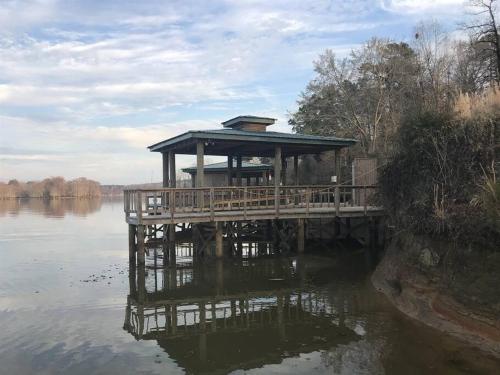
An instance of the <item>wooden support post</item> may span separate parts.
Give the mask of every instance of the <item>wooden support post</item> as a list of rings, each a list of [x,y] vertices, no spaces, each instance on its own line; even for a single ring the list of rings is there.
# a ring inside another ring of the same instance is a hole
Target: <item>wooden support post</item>
[[[297,251],[299,254],[304,252],[305,239],[304,236],[304,219],[297,219]]]
[[[138,264],[144,264],[145,262],[145,248],[144,235],[145,229],[144,225],[138,225],[137,228],[137,260]]]
[[[274,175],[275,197],[275,206],[276,216],[280,215],[279,214],[280,194],[281,173],[282,160],[282,150],[280,145],[276,145],[275,147],[274,170]]]
[[[228,173],[227,177],[228,181],[228,186],[232,186],[233,170],[233,157],[232,155],[228,155]]]
[[[178,321],[177,316],[178,314],[177,309],[177,305],[175,302],[171,307],[171,331],[174,336],[177,332],[177,327]]]
[[[237,233],[237,256],[240,257],[243,255],[242,232],[242,223],[243,222],[239,221],[236,223]]]
[[[136,210],[137,220],[139,224],[142,222],[142,192],[140,191],[139,190],[136,194],[136,203],[135,201]]]
[[[295,185],[299,185],[298,165],[298,157],[296,154],[293,158],[294,164],[294,179]]]
[[[196,187],[199,188],[204,186],[204,145],[203,141],[198,141],[196,151],[197,149],[197,164],[196,183]]]
[[[334,194],[335,206],[336,216],[339,217],[340,215],[340,188],[338,184],[335,187]]]
[[[162,153],[162,161],[163,181],[163,187],[165,188],[169,186],[169,157],[168,153]]]
[[[171,151],[168,152],[169,166],[169,170],[170,176],[169,187],[174,188],[176,187],[176,166],[175,153]]]
[[[175,267],[176,263],[176,238],[175,240],[176,233],[175,228],[175,224],[170,224],[169,226],[168,224],[169,230],[168,242],[169,254],[169,265]]]
[[[341,177],[340,155],[340,149],[336,149],[334,155],[335,173],[337,179],[336,184],[338,185],[342,184]]]
[[[196,147],[197,153],[197,165],[196,184],[196,188],[200,188],[204,186],[204,141],[199,140]],[[198,207],[201,211],[204,206],[203,195],[203,191],[199,190],[197,196]]]
[[[222,228],[223,228],[222,222],[216,222],[216,236],[215,234],[216,242],[216,257],[220,259],[223,255],[223,232]]]
[[[287,185],[287,161],[285,156],[282,156],[282,175],[281,180],[283,185]]]
[[[241,155],[237,155],[237,165],[236,170],[237,186],[242,186],[242,157]]]
[[[131,224],[129,224],[129,259],[131,264],[132,262],[135,266],[136,258],[136,245],[135,241],[136,233],[136,226]]]

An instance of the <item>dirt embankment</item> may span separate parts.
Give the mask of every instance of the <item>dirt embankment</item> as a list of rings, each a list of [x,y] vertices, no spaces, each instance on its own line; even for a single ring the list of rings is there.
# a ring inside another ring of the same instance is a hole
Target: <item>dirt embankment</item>
[[[433,240],[423,236],[415,236],[405,232],[393,239],[372,277],[373,284],[389,298],[399,310],[420,321],[468,342],[500,358],[500,253],[483,252],[460,245]]]

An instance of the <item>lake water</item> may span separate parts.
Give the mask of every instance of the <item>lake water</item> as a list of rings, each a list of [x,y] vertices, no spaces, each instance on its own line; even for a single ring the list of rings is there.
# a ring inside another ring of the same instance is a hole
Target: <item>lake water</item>
[[[222,261],[203,260],[193,263],[185,254],[185,247],[179,247],[177,267],[154,265],[151,251],[145,268],[128,267],[128,236],[121,201],[0,201],[0,374],[180,374],[184,373],[319,374],[500,374],[500,361],[406,317],[394,309],[370,284],[371,267],[362,249],[327,255],[318,252],[302,257],[233,258]]]

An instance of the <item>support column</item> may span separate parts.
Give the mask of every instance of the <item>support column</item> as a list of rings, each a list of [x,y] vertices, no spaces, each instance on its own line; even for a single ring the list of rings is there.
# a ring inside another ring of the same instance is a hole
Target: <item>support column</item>
[[[203,141],[198,141],[197,144],[197,167],[196,182],[196,186],[197,188],[205,186],[204,185],[204,145]]]
[[[170,224],[169,227],[168,245],[169,251],[169,263],[171,267],[175,267],[176,265],[176,241],[175,237],[176,233],[175,228],[176,230],[176,225],[174,224]]]
[[[287,185],[287,161],[285,156],[282,156],[282,175],[281,180],[283,185]]]
[[[176,168],[175,157],[175,153],[171,151],[170,150],[168,154],[169,166],[170,180],[169,187],[174,188],[176,187]]]
[[[132,262],[135,266],[136,258],[136,254],[135,256],[136,250],[136,245],[135,241],[136,233],[136,226],[129,224],[129,259],[131,264]]]
[[[145,262],[145,251],[144,232],[145,230],[144,225],[138,225],[137,228],[137,260],[138,264],[144,264]]]
[[[276,214],[280,213],[279,212],[279,208],[280,198],[279,196],[281,179],[282,153],[281,146],[276,144],[275,148],[274,169],[274,175],[275,197],[275,204]]]
[[[198,304],[199,308],[199,327],[200,331],[199,344],[199,358],[201,362],[205,363],[207,359],[207,343],[206,320],[206,316],[205,301],[203,301]]]
[[[228,177],[227,175],[228,182],[228,186],[232,186],[233,170],[233,157],[232,155],[228,155]]]
[[[298,165],[298,157],[296,154],[293,158],[294,166],[294,180],[295,185],[299,185]]]
[[[162,172],[163,180],[163,187],[165,188],[169,186],[169,160],[168,153],[162,153],[162,168],[163,174]]]
[[[237,167],[236,174],[237,182],[237,186],[242,186],[242,170],[241,172],[242,166],[242,157],[241,155],[237,155]]]
[[[216,252],[216,257],[219,258],[223,257],[223,233],[222,226],[223,228],[222,222],[216,222],[216,232],[215,237],[216,241],[216,247],[215,254]]]
[[[297,251],[299,254],[304,252],[304,243],[305,245],[304,236],[304,219],[297,219]]]
[[[340,157],[340,153],[341,149],[336,149],[334,153],[334,154],[335,174],[337,179],[336,185],[342,184],[341,183],[341,176]]]

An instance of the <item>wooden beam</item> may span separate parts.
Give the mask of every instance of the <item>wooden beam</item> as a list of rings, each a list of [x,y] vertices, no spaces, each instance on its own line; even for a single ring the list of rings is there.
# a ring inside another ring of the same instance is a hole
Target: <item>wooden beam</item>
[[[168,153],[162,153],[162,161],[163,181],[163,187],[165,188],[169,186],[169,164]]]
[[[169,168],[170,178],[169,180],[170,182],[168,186],[174,188],[176,187],[176,169],[175,154],[173,151],[169,151],[168,154]]]
[[[204,185],[204,142],[202,141],[198,141],[197,144],[197,166],[196,183],[196,187],[203,187]]]

